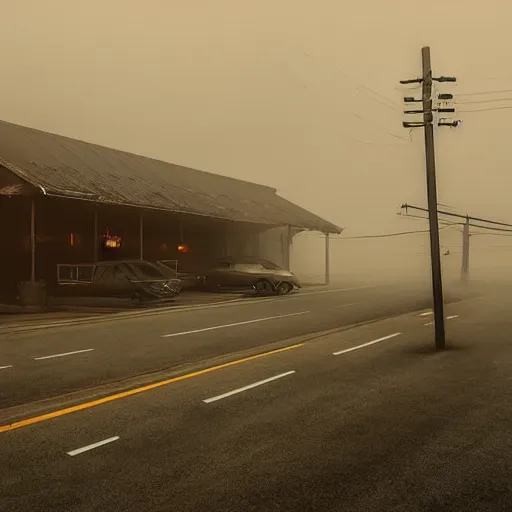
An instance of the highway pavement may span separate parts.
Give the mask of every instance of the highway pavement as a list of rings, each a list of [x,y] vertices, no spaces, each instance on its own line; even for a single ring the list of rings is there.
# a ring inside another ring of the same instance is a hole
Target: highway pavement
[[[447,351],[434,352],[432,317],[429,311],[411,313],[305,340],[291,339],[287,345],[274,343],[258,354],[239,354],[235,360],[118,392],[65,409],[59,408],[57,399],[44,416],[26,406],[25,417],[15,424],[0,422],[0,453],[2,460],[0,511],[241,511],[507,511],[512,509],[512,472],[510,387],[512,380],[511,299],[471,299],[446,306]],[[275,314],[288,314],[296,310],[276,310]]]
[[[303,289],[300,293],[285,297],[251,298],[207,306],[163,311],[149,315],[111,319],[101,322],[88,322],[15,334],[0,334],[0,408],[10,407],[71,393],[156,372],[171,371],[180,372],[213,358],[226,357],[245,350],[259,350],[264,346],[298,336],[310,334],[429,307],[431,301],[430,290],[413,286],[387,286]],[[458,299],[455,294],[447,294],[447,301]]]

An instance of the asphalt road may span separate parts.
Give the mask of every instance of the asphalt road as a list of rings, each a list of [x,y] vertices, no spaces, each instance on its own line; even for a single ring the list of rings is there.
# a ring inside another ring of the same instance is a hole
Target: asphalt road
[[[328,335],[287,350],[217,368],[98,405],[52,418],[36,418],[31,425],[0,429],[2,467],[2,511],[224,511],[376,511],[507,511],[512,509],[512,471],[510,390],[512,370],[510,299],[467,301],[447,306],[448,351],[437,353],[433,350],[431,317],[411,314]]]
[[[12,335],[0,335],[0,408],[11,407],[128,379],[143,374],[172,369],[179,371],[194,364],[202,365],[206,360],[264,346],[294,337],[429,307],[431,300],[429,290],[395,285],[343,289],[339,288],[306,290],[292,296],[245,300],[207,307],[163,312],[154,315],[49,329]]]

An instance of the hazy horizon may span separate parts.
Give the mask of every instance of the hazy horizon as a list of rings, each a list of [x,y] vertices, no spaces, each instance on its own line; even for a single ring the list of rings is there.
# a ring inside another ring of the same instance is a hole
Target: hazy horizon
[[[275,187],[280,194],[345,229],[344,234],[353,236],[426,228],[425,222],[397,217],[401,203],[426,204],[422,130],[413,130],[411,142],[402,126],[402,96],[399,80],[420,75],[420,49],[430,44],[435,75],[456,75],[458,83],[443,85],[440,90],[454,93],[462,125],[456,130],[445,128],[436,130],[439,202],[463,213],[512,222],[509,194],[512,178],[508,170],[512,160],[505,127],[512,112],[512,74],[502,66],[512,58],[508,23],[512,7],[503,0],[492,0],[473,8],[463,1],[431,2],[427,11],[419,1],[361,1],[344,8],[339,2],[263,1],[249,5],[234,0],[185,4],[169,1],[124,1],[72,3],[61,0],[1,2],[4,22],[0,35],[3,68],[0,119],[211,172]],[[504,98],[502,102],[486,104],[486,100]],[[496,95],[477,95],[492,91],[504,91]],[[410,244],[402,238],[399,247]]]

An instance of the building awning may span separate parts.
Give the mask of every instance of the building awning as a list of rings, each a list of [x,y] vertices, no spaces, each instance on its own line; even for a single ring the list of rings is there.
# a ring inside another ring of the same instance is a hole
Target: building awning
[[[289,225],[301,229],[316,230],[328,233],[341,233],[341,228],[280,197],[273,188],[180,166],[22,126],[0,121],[0,164],[7,169],[48,196],[53,196],[94,201],[100,203],[131,206],[275,226]]]

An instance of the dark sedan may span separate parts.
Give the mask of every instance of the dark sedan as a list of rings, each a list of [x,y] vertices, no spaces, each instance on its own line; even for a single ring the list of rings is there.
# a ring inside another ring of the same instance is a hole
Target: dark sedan
[[[152,301],[173,298],[181,292],[182,286],[180,279],[166,277],[157,266],[149,262],[141,260],[124,260],[120,261],[109,261],[99,262],[93,265],[58,265],[58,295],[65,295],[99,297],[117,297],[136,298],[142,301]]]
[[[282,268],[267,260],[242,260],[238,261],[221,261],[210,269],[204,277],[203,284],[210,289],[251,289],[260,294],[267,294],[284,295],[300,288],[301,286],[295,275],[291,272]]]

